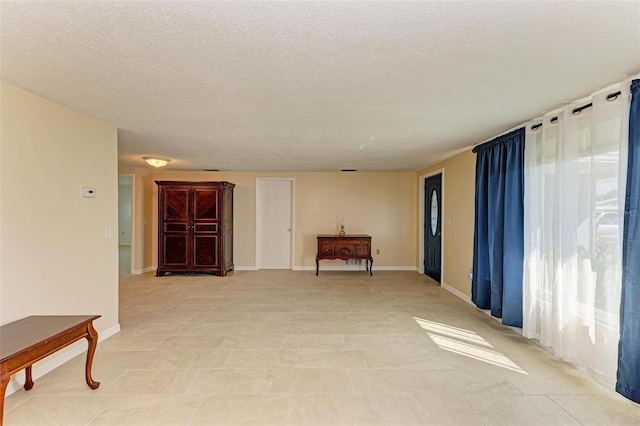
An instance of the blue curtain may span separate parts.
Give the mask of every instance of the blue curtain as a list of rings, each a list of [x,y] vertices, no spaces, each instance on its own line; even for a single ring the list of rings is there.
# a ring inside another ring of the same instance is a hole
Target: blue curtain
[[[524,231],[523,226],[524,207],[523,202],[524,174],[524,153],[525,129],[521,128],[477,147],[473,151],[477,153],[476,167],[475,221],[472,290],[472,300],[480,309],[490,309],[492,315],[503,319],[501,323],[522,328],[523,250]]]
[[[640,209],[640,80],[633,80],[631,87],[631,101],[629,127],[629,139],[628,162],[623,239],[622,264],[623,269],[620,320],[621,324],[620,335],[616,391],[634,401],[640,403],[640,222],[637,217]]]

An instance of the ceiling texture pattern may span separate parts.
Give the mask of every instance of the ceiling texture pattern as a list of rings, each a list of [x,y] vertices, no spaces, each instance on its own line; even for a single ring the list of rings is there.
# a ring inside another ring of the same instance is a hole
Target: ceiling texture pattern
[[[2,79],[118,128],[120,165],[147,167],[141,156],[158,156],[172,159],[168,168],[273,171],[332,171],[349,168],[364,171],[413,171],[435,163],[539,115],[640,72],[640,2],[221,2],[167,1],[0,1],[0,61]]]

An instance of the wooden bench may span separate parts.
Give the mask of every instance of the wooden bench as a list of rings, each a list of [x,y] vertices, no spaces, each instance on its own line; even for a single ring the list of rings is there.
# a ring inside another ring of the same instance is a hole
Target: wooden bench
[[[26,377],[24,386],[25,390],[30,390],[34,384],[32,377],[32,364],[82,338],[86,338],[88,342],[88,347],[85,370],[86,382],[91,389],[97,389],[101,383],[93,381],[91,374],[91,367],[98,339],[98,335],[91,322],[101,316],[99,315],[91,316],[31,316],[0,327],[0,425],[2,425],[5,393],[11,375],[25,368]]]

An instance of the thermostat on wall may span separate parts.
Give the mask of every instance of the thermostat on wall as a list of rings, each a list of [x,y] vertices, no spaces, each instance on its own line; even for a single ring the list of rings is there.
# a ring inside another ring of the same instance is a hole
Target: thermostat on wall
[[[96,196],[96,192],[94,188],[92,187],[82,187],[83,197],[88,198],[95,198]]]

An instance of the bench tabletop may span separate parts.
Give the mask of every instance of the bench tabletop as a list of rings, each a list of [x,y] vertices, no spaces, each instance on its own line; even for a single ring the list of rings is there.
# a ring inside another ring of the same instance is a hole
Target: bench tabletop
[[[5,360],[22,352],[26,352],[45,341],[50,340],[71,330],[79,326],[82,326],[96,319],[101,317],[101,315],[57,316],[30,316],[20,320],[4,325],[0,327],[0,362],[4,362]]]

